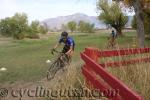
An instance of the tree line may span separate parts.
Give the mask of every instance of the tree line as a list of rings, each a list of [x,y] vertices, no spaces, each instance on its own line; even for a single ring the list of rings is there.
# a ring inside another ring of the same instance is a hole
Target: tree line
[[[29,24],[28,18],[26,14],[24,13],[16,13],[14,16],[5,18],[5,19],[0,20],[0,34],[7,37],[13,37],[15,39],[31,38],[39,38],[39,35],[40,33],[45,34],[47,31],[43,25],[40,25],[39,21],[36,20],[31,22],[31,24]]]
[[[97,2],[97,7],[100,12],[101,10],[101,12],[98,17],[100,19],[98,20],[102,20],[106,25],[113,27],[116,31],[118,36],[119,35],[122,35],[122,30],[125,26],[128,21],[128,16],[127,16],[122,12],[121,8],[117,3],[113,3],[111,4],[106,0],[99,0],[98,4]]]
[[[46,25],[41,25],[39,21],[37,20],[35,20],[30,23],[29,24],[28,17],[25,13],[16,13],[14,16],[5,18],[0,20],[0,34],[3,36],[9,37],[13,37],[15,39],[33,38],[39,38],[39,34],[41,33],[42,34],[46,34],[48,32],[48,28],[46,27],[44,26]],[[83,21],[78,22],[80,23],[76,23],[75,21],[71,21],[66,24],[67,25],[62,25],[62,28],[65,30],[70,30],[72,32],[76,31],[77,32],[83,32],[90,33],[94,32],[94,24],[90,24],[90,23]]]
[[[95,25],[93,24],[91,24],[87,22],[83,21],[79,21],[79,23],[76,23],[75,21],[71,21],[69,22],[65,25],[62,25],[62,29],[64,30],[68,29],[72,32],[76,31],[77,32],[91,33],[93,33],[95,29],[94,28]]]
[[[123,2],[124,6],[128,8],[132,9],[135,11],[135,15],[133,20],[132,23],[132,27],[136,29],[137,31],[137,36],[139,41],[140,47],[144,47],[145,34],[150,34],[150,10],[149,5],[147,6],[144,5],[147,4],[148,0],[114,0],[112,1],[117,1],[111,4],[107,1],[109,0],[98,0],[97,4],[97,8],[99,12],[99,17],[98,15],[99,20],[101,20],[107,25],[112,27],[116,29],[117,33],[117,35],[122,35],[122,31],[128,21],[128,17],[122,11],[122,7],[118,4],[121,2]],[[14,16],[5,18],[5,19],[0,20],[0,34],[4,36],[11,36],[16,39],[22,39],[26,37],[31,38],[39,38],[39,33],[46,33],[48,30],[44,26],[40,25],[39,21],[32,21],[31,24],[29,24],[27,15],[23,13],[22,14],[18,13],[17,12]],[[85,32],[90,33],[94,32],[94,25],[84,21],[81,21],[77,23],[75,21],[71,21],[66,24],[67,25],[62,25],[62,29],[64,30],[68,30],[68,29],[72,32],[76,31],[77,32]]]

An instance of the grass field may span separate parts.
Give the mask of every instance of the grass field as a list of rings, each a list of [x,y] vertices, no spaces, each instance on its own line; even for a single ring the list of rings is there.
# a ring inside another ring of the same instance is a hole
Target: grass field
[[[49,34],[51,35],[47,35],[46,38],[42,38],[38,40],[28,40],[30,39],[18,40],[6,39],[0,38],[0,68],[3,67],[7,68],[7,71],[3,72],[0,72],[0,83],[14,82],[17,81],[26,81],[26,82],[39,80],[43,78],[45,78],[47,69],[48,69],[48,64],[46,64],[46,60],[48,59],[52,59],[54,56],[50,54],[50,50],[57,41],[59,37],[59,34]],[[100,32],[98,33],[93,33],[89,34],[85,33],[81,33],[71,34],[71,35],[74,39],[76,43],[75,53],[74,54],[73,59],[73,63],[81,62],[80,55],[80,51],[81,53],[84,49],[84,48],[89,46],[91,47],[95,47],[101,49],[106,49],[107,39],[108,34],[104,32]],[[132,47],[132,40],[134,36],[135,38],[135,32],[125,32],[124,36],[118,38],[118,43],[120,48],[125,48]],[[150,40],[146,40],[146,46],[149,46],[150,48]],[[79,69],[80,69],[81,66],[75,66]],[[115,75],[114,69],[110,72],[113,72]],[[115,73],[119,74],[119,70]]]
[[[49,66],[45,63],[47,59],[49,59],[53,57],[54,56],[50,54],[50,50],[57,41],[59,37],[59,35],[57,34],[50,34],[48,38],[44,39],[36,40],[27,40],[29,39],[21,40],[8,40],[9,42],[0,45],[0,67],[6,67],[8,70],[5,72],[1,72],[0,75],[0,82],[15,81],[20,80],[29,81],[33,80],[37,80],[45,76],[45,73],[48,67]],[[107,38],[108,34],[101,33],[91,34],[78,33],[71,36],[75,39],[76,45],[73,61],[77,62],[80,58],[80,51],[81,53],[84,49],[84,48],[89,46],[98,48],[103,49],[104,49],[107,41]],[[128,32],[127,34],[126,32],[124,37],[120,37],[118,40],[119,45],[124,48],[132,45],[132,37],[133,37],[135,33],[130,33]],[[146,41],[147,45],[150,44],[150,41]]]

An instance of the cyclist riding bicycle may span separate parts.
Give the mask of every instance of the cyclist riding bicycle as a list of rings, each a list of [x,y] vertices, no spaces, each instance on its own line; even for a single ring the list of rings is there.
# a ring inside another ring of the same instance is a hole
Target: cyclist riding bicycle
[[[52,50],[52,51],[56,49],[58,46],[59,48],[59,46],[62,42],[64,45],[62,52],[63,53],[67,54],[70,58],[71,57],[74,51],[75,46],[75,42],[74,42],[73,38],[69,37],[67,32],[65,31],[61,33],[61,38],[60,38],[58,43],[56,44]]]
[[[114,42],[116,37],[116,34],[114,30],[112,30],[111,35],[113,43]]]
[[[116,43],[115,38],[116,40],[116,34],[114,30],[113,29],[110,35],[110,37],[108,37],[109,42],[108,47],[114,47],[114,46]]]

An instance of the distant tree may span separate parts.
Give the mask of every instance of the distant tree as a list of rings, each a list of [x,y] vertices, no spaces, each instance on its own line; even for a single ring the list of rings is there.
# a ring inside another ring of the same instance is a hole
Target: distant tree
[[[39,21],[35,20],[36,21],[32,21],[30,26],[29,27],[28,33],[27,37],[32,38],[39,38],[39,33],[40,33],[39,29],[40,25],[39,26]]]
[[[28,26],[28,18],[26,14],[25,13],[19,14],[21,13],[16,13],[12,18],[12,19],[14,23],[13,22],[14,26],[14,28],[12,25],[13,31],[14,29],[13,37],[17,39],[23,39],[25,36]]]
[[[47,34],[48,28],[43,26],[45,26],[45,23],[42,27],[39,22],[39,21],[36,20],[31,22],[31,24],[28,23],[28,18],[26,14],[24,13],[16,13],[14,16],[5,18],[5,19],[0,20],[0,34],[4,36],[11,36],[15,39],[22,39],[26,37],[31,38],[39,38],[39,33],[45,34],[46,32]]]
[[[39,33],[44,34],[45,34],[49,31],[48,30],[45,26],[41,25],[39,27]]]
[[[124,15],[119,5],[116,3],[109,4],[107,0],[99,0],[97,4],[98,10],[102,12],[99,14],[99,19],[102,20],[103,20],[103,21],[106,25],[110,25],[112,27],[116,29],[118,35],[122,35],[122,30],[125,26],[128,21],[128,17]]]
[[[144,16],[144,30],[145,34],[150,34],[150,16],[149,15],[145,13]],[[137,21],[135,15],[132,21],[132,27],[133,29],[137,29]]]
[[[88,23],[89,22],[80,21],[78,25],[78,31],[82,32],[93,33],[94,31],[94,26],[96,25],[92,24]]]
[[[27,30],[28,26],[28,22],[27,18],[28,18],[26,14],[24,13],[21,14],[17,13],[12,17],[9,17],[1,20],[0,23],[0,33],[5,36],[13,36],[14,39],[23,39],[25,36],[25,34]]]
[[[96,25],[93,24],[87,23],[85,24],[86,32],[90,33],[94,33],[94,26]]]
[[[67,23],[67,25],[70,31],[72,32],[76,30],[76,22],[72,21],[71,21]]]
[[[144,13],[143,12],[145,8],[144,9],[145,4],[143,4],[149,2],[149,0],[112,0],[114,1],[118,1],[116,2],[121,1],[123,1],[125,5],[126,5],[131,8],[133,7],[134,9],[135,14],[137,23],[137,34],[140,46],[140,47],[144,47],[145,36],[144,29]]]
[[[80,21],[78,25],[78,31],[83,32],[85,32],[86,28],[85,30],[85,22],[84,21]]]
[[[39,33],[39,29],[38,31],[39,27],[39,21],[35,20],[34,22],[33,20],[30,26],[32,28],[32,32],[35,33]]]
[[[12,27],[11,23],[11,19],[9,18],[4,18],[6,19],[2,19],[0,22],[0,34],[4,36],[8,36],[6,37],[11,36],[12,36],[11,25]]]
[[[144,32],[145,34],[149,34],[150,32],[150,0],[121,0],[129,7],[133,7],[135,12],[135,16],[134,19],[136,22],[136,27],[139,27],[137,28],[136,28],[138,32],[138,37],[140,37],[142,39],[143,37],[143,40],[140,41],[144,41]],[[144,25],[144,29],[143,27]]]

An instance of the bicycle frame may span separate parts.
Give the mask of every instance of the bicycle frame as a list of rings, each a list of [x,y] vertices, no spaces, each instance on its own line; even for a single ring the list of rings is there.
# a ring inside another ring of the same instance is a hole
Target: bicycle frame
[[[47,79],[49,80],[53,78],[54,78],[55,75],[58,70],[64,67],[69,63],[70,63],[70,58],[68,57],[69,56],[61,52],[54,50],[54,52],[59,53],[58,57],[56,59],[51,65],[47,73]]]

